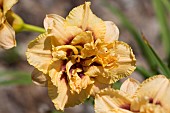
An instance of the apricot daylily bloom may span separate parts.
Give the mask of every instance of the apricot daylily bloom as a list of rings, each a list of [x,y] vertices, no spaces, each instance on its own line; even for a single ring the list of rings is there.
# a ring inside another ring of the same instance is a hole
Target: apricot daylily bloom
[[[170,100],[169,102],[170,94],[170,81],[163,75],[157,75],[146,80],[140,84],[139,83],[139,82],[131,78],[124,82],[121,87],[120,90],[108,89],[103,90],[98,94],[96,95],[95,102],[95,109],[96,113],[169,113],[170,111]]]
[[[35,83],[41,85],[46,85],[48,88],[48,93],[54,104],[56,108],[62,110],[66,107],[74,106],[83,102],[87,98],[91,95],[93,95],[98,91],[109,86],[114,82],[121,78],[129,75],[133,72],[135,68],[135,64],[136,60],[133,53],[131,49],[127,44],[123,42],[117,41],[119,33],[118,29],[113,22],[106,22],[102,20],[93,14],[90,8],[90,3],[85,1],[85,4],[77,7],[73,9],[65,19],[57,15],[53,14],[47,15],[44,21],[44,25],[46,32],[38,37],[29,44],[28,48],[26,53],[28,62],[35,67],[35,69],[32,74],[32,78]]]
[[[15,36],[15,32],[7,20],[6,16],[8,12],[12,7],[13,5],[17,3],[18,0],[0,0],[0,47],[5,49],[9,49],[15,46],[16,46]]]

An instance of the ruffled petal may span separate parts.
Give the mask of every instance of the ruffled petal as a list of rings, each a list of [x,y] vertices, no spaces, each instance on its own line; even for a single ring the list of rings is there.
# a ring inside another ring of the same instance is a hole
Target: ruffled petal
[[[106,26],[106,30],[105,39],[104,41],[109,43],[115,41],[113,40],[118,40],[119,36],[119,30],[115,24],[111,21],[105,21]]]
[[[94,108],[96,113],[111,113],[111,111],[113,111],[117,109],[125,109],[129,110],[130,108],[131,99],[124,93],[118,90],[115,90],[110,88],[106,88],[96,95],[95,100],[95,104]]]
[[[58,78],[64,77],[68,75],[64,75],[67,73],[64,73],[66,69],[66,67],[63,62],[62,60],[58,60],[56,61],[55,61],[52,63],[51,64],[49,67],[49,76],[51,79],[52,84],[56,86],[56,88],[59,84],[57,80],[58,80]]]
[[[6,14],[6,12],[12,8],[12,6],[18,2],[18,0],[3,0],[3,13]]]
[[[92,31],[93,33],[93,37],[94,35],[95,39],[104,39],[106,30],[106,27],[104,21],[103,21],[95,15],[92,12],[90,8],[90,2],[85,2],[85,4],[83,5],[81,5],[73,9],[66,18],[66,20],[67,24],[73,26],[77,26],[81,28],[82,28],[83,31]]]
[[[44,74],[40,71],[35,68],[32,73],[31,76],[32,74],[32,79],[33,83],[34,83],[41,86],[47,86],[47,75]]]
[[[90,93],[90,92],[92,85],[88,85],[86,89],[82,89],[80,93],[79,94],[77,93],[72,94],[69,89],[68,93],[67,91],[68,98],[69,97],[67,102],[66,107],[72,107],[79,104],[83,103],[88,97],[89,99]]]
[[[53,29],[55,23],[56,24],[62,26],[64,23],[65,19],[62,17],[58,15],[54,14],[49,14],[48,16],[47,14],[44,20],[44,27],[46,30],[47,32],[49,29]]]
[[[70,66],[68,63],[67,65],[61,60],[60,60],[53,62],[50,66],[49,71],[49,75],[51,79],[48,83],[48,93],[54,104],[57,110],[62,110],[66,107],[71,107],[73,106],[81,103],[84,102],[85,99],[89,97],[90,93],[90,88],[91,90],[92,85],[87,85],[86,87],[84,86],[79,93],[75,92],[73,94],[71,87],[70,89],[69,79],[69,75],[66,73],[69,73],[70,67],[71,66],[72,66],[72,62]],[[86,78],[82,79],[83,82],[81,83],[85,85],[88,80],[86,82]]]
[[[170,100],[169,102],[170,94],[170,81],[163,75],[159,75],[157,76],[151,77],[143,82],[139,87],[136,92],[135,95],[139,98],[148,97],[150,101],[154,104],[159,105],[163,108],[168,112],[170,112]]]
[[[79,28],[75,26],[66,26],[64,23],[64,18],[63,18],[59,16],[54,14],[49,14],[51,15],[47,15],[44,21],[44,24],[45,28],[48,32],[48,36],[52,37],[52,44],[55,46],[63,45],[71,42],[71,41],[75,36],[81,32],[83,31]]]
[[[51,81],[48,81],[48,94],[54,104],[55,108],[58,110],[64,110],[64,109],[69,97],[69,95],[67,95],[68,88],[66,83],[64,79],[59,80],[61,79],[57,77],[58,79],[55,80],[59,83],[59,86],[55,87],[57,86],[53,85]]]
[[[160,105],[158,104],[153,104],[151,99],[147,96],[143,96],[145,97],[139,98],[137,97],[133,99],[132,104],[131,102],[130,110],[134,112],[138,112],[137,111],[140,113],[169,113],[165,111],[167,110]]]
[[[113,109],[109,111],[105,112],[106,111],[103,112],[98,111],[100,112],[94,112],[97,113],[134,113],[132,112],[127,110],[116,108],[118,109]]]
[[[5,22],[1,24],[0,29],[0,47],[5,49],[9,49],[15,47],[16,46],[15,33],[13,29],[8,23],[6,20]]]
[[[111,85],[109,84],[105,84],[101,83],[95,79],[93,80],[95,81],[91,90],[91,94],[90,92],[91,96],[95,96],[97,93],[106,88],[111,88]]]
[[[111,79],[112,72],[107,69],[106,69],[101,66],[91,66],[84,71],[86,71],[85,74],[86,75],[95,77],[100,83],[109,84],[110,84],[117,81],[119,79],[117,78],[116,80],[116,78],[112,80]],[[105,77],[106,76],[108,77]]]
[[[71,41],[72,46],[73,45],[85,45],[83,44],[94,42],[92,34],[92,32],[83,32],[79,34]]]
[[[133,96],[136,91],[136,90],[138,87],[140,83],[138,83],[140,82],[132,78],[129,78],[125,81],[124,81],[120,88],[121,91],[123,91],[128,94],[132,96]]]
[[[81,85],[82,89],[86,89],[88,86],[92,86],[90,85],[94,83],[94,79],[93,81],[89,76],[84,75],[80,78],[83,79],[81,81]]]
[[[141,105],[140,112],[141,113],[170,113],[166,111],[160,106],[152,104],[147,104],[142,106]]]
[[[101,66],[91,66],[87,69],[86,70],[85,74],[89,76],[93,76],[101,83],[107,84],[111,84],[121,79],[119,77],[118,75],[114,76],[113,75],[113,70],[104,68]]]
[[[109,78],[111,83],[116,81],[124,77],[128,76],[135,70],[136,66],[136,60],[131,48],[130,47],[130,46],[123,42],[118,41],[114,41],[113,45],[112,50],[115,55],[114,54],[116,60],[112,60],[115,62],[111,63],[108,63],[112,65],[107,68],[107,66],[102,70],[106,73],[101,76],[98,76],[98,80],[101,82],[102,82],[104,78],[102,77]],[[108,61],[110,60],[108,59],[107,59]]]
[[[46,74],[47,72],[52,59],[51,46],[51,41],[49,37],[48,38],[46,34],[42,34],[40,35],[28,45],[28,48],[26,53],[27,59],[30,65],[32,65],[40,71],[41,71]]]
[[[81,92],[79,94],[75,93],[71,93],[70,88],[68,85],[67,77],[64,75],[61,76],[61,77],[57,74],[52,76],[56,76],[56,82],[58,83],[57,86],[53,85],[53,84],[50,80],[48,83],[48,93],[57,110],[62,110],[66,107],[71,107],[79,104],[83,102],[84,102],[84,100],[88,98],[90,94],[90,90],[92,86],[90,85],[85,89],[81,90]]]
[[[68,54],[71,54],[73,52],[76,56],[78,53],[78,51],[76,47],[71,45],[63,45],[55,47],[52,48],[53,52],[52,50],[53,61],[58,60],[68,60]]]
[[[92,43],[88,43],[84,44],[84,47],[81,51],[81,55],[83,58],[95,56],[97,53],[97,49],[94,44],[93,41]],[[91,60],[93,59],[89,59]],[[90,62],[91,62],[92,61],[90,61]]]
[[[71,69],[71,68],[74,64],[76,62],[70,61],[68,63],[67,61],[66,68],[67,75],[68,85],[69,83],[71,93],[75,93],[75,92],[79,94],[80,93],[82,89],[86,89],[88,86],[89,85],[93,83],[94,83],[90,78],[90,77],[85,75],[82,71],[83,71],[82,69],[78,67],[74,69]]]
[[[62,50],[56,50],[56,49],[55,47],[52,53],[53,59],[53,61],[56,61],[60,59],[61,60],[67,60],[68,59],[66,55],[67,55],[67,52]]]
[[[4,17],[3,12],[0,11],[0,26],[3,22],[4,24],[5,19],[5,15]]]
[[[100,66],[94,65],[88,68],[86,74],[88,74],[95,75],[98,81],[102,83],[109,84],[113,83],[122,78],[128,76],[135,70],[135,66],[136,60],[134,55],[131,49],[126,43],[117,41],[114,41],[114,43],[111,43],[105,47],[101,47],[101,49],[99,49],[97,55],[97,59],[94,60],[97,64],[99,60],[99,64],[103,66]],[[105,49],[106,47],[106,51],[104,52],[103,52]],[[95,52],[94,50],[93,54]],[[88,61],[91,62],[93,61]]]

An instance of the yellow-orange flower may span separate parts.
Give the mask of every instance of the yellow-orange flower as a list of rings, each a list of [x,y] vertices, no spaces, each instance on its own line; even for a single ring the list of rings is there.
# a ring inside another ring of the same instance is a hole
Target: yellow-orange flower
[[[163,75],[158,75],[153,77],[152,77],[144,81],[143,83],[139,84],[139,82],[131,78],[125,81],[122,85],[120,89],[121,90],[117,90],[111,89],[112,88],[102,90],[99,94],[96,95],[95,102],[95,112],[98,113],[169,113],[170,111],[170,100],[169,102],[170,94],[170,81]]]
[[[62,110],[66,107],[74,106],[74,105],[82,103],[83,101],[91,95],[104,88],[123,77],[130,75],[135,69],[135,64],[136,60],[133,53],[131,49],[127,44],[123,42],[117,41],[119,33],[118,29],[114,23],[109,21],[104,21],[99,18],[93,14],[90,8],[90,2],[85,2],[85,4],[79,6],[73,9],[65,19],[57,15],[53,14],[47,15],[44,21],[44,26],[47,32],[41,35],[31,42],[28,46],[27,52],[26,53],[28,62],[35,67],[35,69],[32,74],[33,81],[37,84],[44,85],[48,86],[48,93],[54,104],[56,108]]]
[[[0,0],[0,48],[9,49],[15,46],[16,46],[15,36],[15,32],[7,20],[7,18],[6,17],[8,12],[14,4],[16,4],[18,0]]]

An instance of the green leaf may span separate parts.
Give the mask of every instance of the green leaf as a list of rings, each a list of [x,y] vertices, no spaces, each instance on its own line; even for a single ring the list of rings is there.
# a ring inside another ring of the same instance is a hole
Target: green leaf
[[[114,83],[113,82],[112,87],[114,89],[120,89],[120,88],[122,84],[120,81],[118,81]]]
[[[87,104],[94,105],[94,98],[90,96],[88,99],[86,99],[84,103]]]
[[[145,77],[146,78],[148,78],[154,75],[155,74],[151,73],[144,68],[140,66],[137,66],[135,71],[139,73]]]
[[[150,45],[146,38],[145,38],[143,34],[143,38],[145,43],[148,47],[148,51],[149,49],[150,53],[154,54],[151,56],[153,56],[153,60],[154,60],[161,71],[162,73],[163,74],[169,78],[170,78],[170,71],[167,65],[163,63],[163,62],[159,57],[157,54]]]
[[[166,19],[167,14],[164,6],[162,2],[163,1],[165,2],[166,0],[152,0],[154,8],[157,18],[158,21],[160,25],[161,35],[162,33],[162,39],[164,47],[164,49],[167,55],[167,59],[170,66],[170,48],[169,50],[170,46],[170,30],[168,24],[167,17]],[[169,5],[168,7],[170,7]],[[168,4],[168,1],[167,2]]]
[[[20,56],[18,52],[17,48],[12,48],[8,50],[6,50],[3,52],[2,53],[0,56],[0,59],[7,63],[9,65],[13,64],[18,63],[19,59],[20,61]]]
[[[170,2],[167,0],[162,0],[163,3],[167,10],[170,12]]]
[[[8,71],[4,71],[0,72],[0,83],[1,87],[3,85],[22,85],[25,84],[23,85],[30,84],[32,83],[31,79],[31,75],[28,73],[23,71],[19,71],[9,70]]]

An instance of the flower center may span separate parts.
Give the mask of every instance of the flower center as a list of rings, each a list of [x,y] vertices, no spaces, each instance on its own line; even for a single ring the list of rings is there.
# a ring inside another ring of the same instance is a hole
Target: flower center
[[[80,52],[82,48],[81,46],[65,45],[61,45],[63,46],[58,46],[53,48],[52,57],[53,55],[53,61],[61,60],[63,61],[63,65],[61,69],[62,74],[62,78],[60,79],[65,79],[70,88],[71,93],[76,93],[74,92],[80,93],[83,88],[84,90],[87,86],[88,85],[92,83],[90,82],[86,82],[86,84],[84,84],[85,82],[83,81],[88,80],[90,81],[91,80],[87,78],[90,76],[85,76],[82,63],[83,59],[81,57],[81,52]]]

